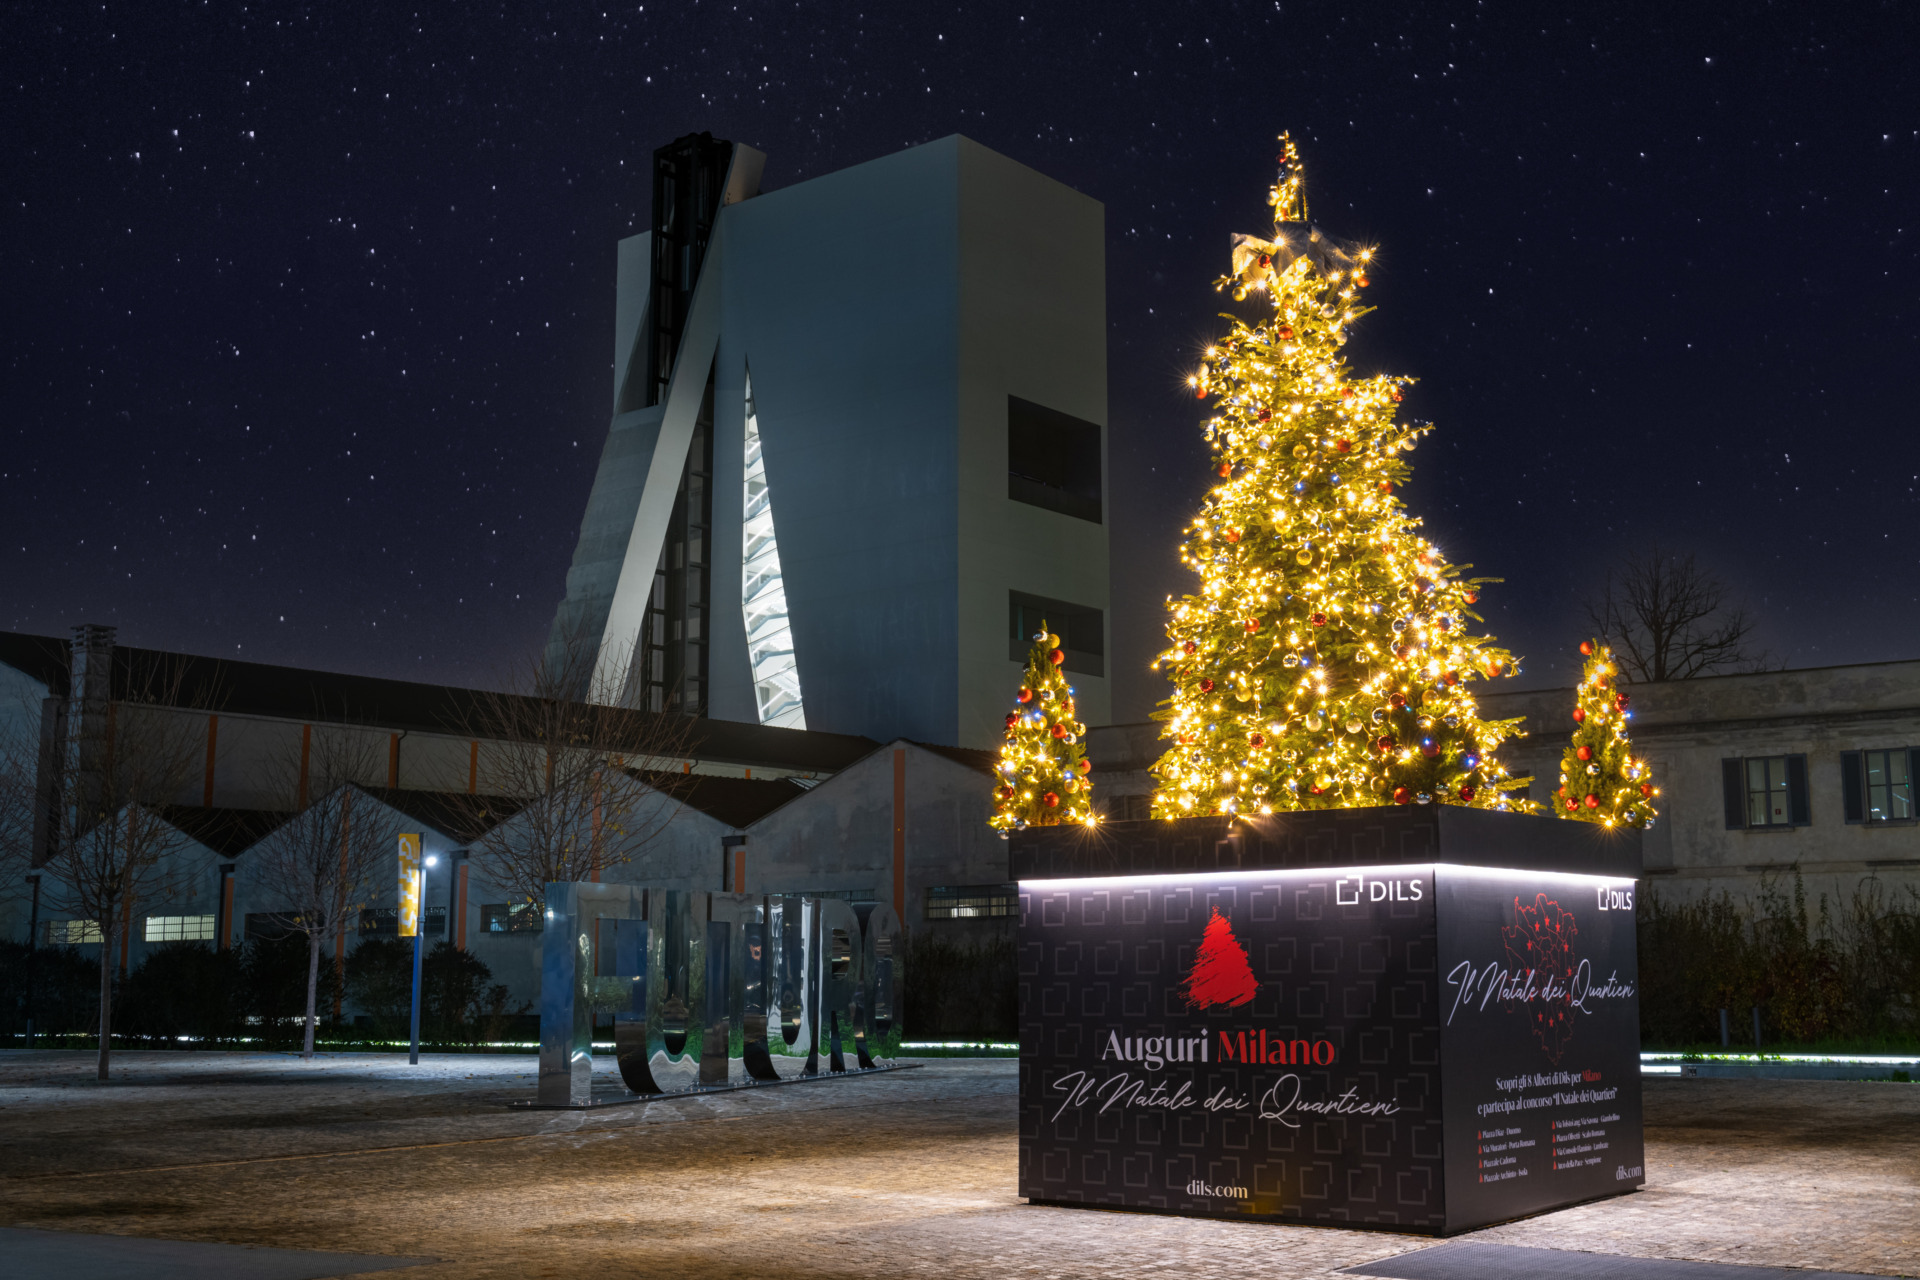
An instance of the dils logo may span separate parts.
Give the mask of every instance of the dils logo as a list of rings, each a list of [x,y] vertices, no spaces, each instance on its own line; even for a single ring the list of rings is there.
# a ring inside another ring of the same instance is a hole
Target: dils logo
[[[1186,1185],[1187,1194],[1198,1196],[1223,1197],[1241,1199],[1248,1199],[1250,1194],[1247,1188],[1236,1186],[1215,1186],[1196,1179]]]
[[[1215,907],[1206,927],[1191,970],[1184,984],[1184,998],[1191,1007],[1202,1009],[1217,1005],[1240,1006],[1252,1001],[1259,986],[1251,970],[1245,950],[1235,937],[1228,920]]]

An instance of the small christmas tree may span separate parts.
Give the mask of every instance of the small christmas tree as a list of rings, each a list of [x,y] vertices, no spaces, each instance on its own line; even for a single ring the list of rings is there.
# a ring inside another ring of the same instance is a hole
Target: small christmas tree
[[[1232,273],[1218,283],[1239,301],[1256,294],[1271,303],[1272,314],[1254,326],[1236,318],[1189,384],[1216,405],[1205,429],[1218,479],[1186,534],[1181,558],[1202,577],[1199,591],[1170,601],[1169,648],[1159,658],[1176,688],[1157,714],[1173,746],[1153,767],[1155,817],[1434,802],[1530,810],[1494,753],[1519,722],[1481,720],[1471,690],[1475,681],[1516,674],[1515,660],[1489,637],[1470,633],[1482,579],[1463,579],[1393,495],[1410,473],[1403,456],[1430,427],[1396,421],[1407,377],[1350,378],[1340,350],[1359,316],[1373,253],[1338,245],[1309,223],[1297,150],[1284,134],[1283,175],[1268,195],[1276,217],[1272,240],[1235,236]]]
[[[1580,652],[1587,657],[1572,716],[1577,726],[1562,760],[1556,808],[1562,817],[1615,826],[1644,828],[1652,826],[1656,813],[1653,798],[1658,795],[1647,760],[1633,756],[1626,723],[1631,717],[1629,694],[1617,688],[1617,672],[1610,650],[1596,639],[1581,643]]]
[[[1192,1008],[1206,1008],[1215,1005],[1239,1006],[1252,1000],[1257,993],[1258,984],[1248,962],[1247,954],[1232,932],[1229,920],[1214,907],[1184,987],[1184,998]]]
[[[1008,712],[990,824],[1005,838],[1009,832],[1031,826],[1095,822],[1091,804],[1090,764],[1084,756],[1085,725],[1078,720],[1073,693],[1060,666],[1065,659],[1058,636],[1047,631],[1044,619],[1031,647],[1023,686],[1019,691],[1015,708]]]

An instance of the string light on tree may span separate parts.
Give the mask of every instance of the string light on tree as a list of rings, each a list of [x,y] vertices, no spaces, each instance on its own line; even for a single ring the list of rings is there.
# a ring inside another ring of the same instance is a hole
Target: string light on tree
[[[1084,757],[1085,724],[1078,720],[1073,691],[1064,678],[1061,637],[1048,631],[1044,619],[1031,647],[1023,684],[1012,709],[1006,715],[1003,746],[996,772],[993,815],[989,822],[1003,837],[1024,827],[1078,823],[1090,826],[1098,821],[1092,811],[1091,765]]]
[[[1647,760],[1633,755],[1626,724],[1631,718],[1630,695],[1618,687],[1618,667],[1610,650],[1596,639],[1582,642],[1580,649],[1586,660],[1572,716],[1577,726],[1561,762],[1560,785],[1555,795],[1555,807],[1562,817],[1619,827],[1644,828],[1652,826],[1656,815],[1654,798],[1659,795]]]
[[[1198,591],[1168,601],[1170,647],[1155,660],[1176,686],[1156,715],[1171,746],[1153,767],[1157,818],[1430,802],[1534,812],[1496,755],[1519,722],[1481,720],[1472,690],[1482,680],[1518,674],[1512,655],[1472,629],[1482,578],[1464,579],[1394,497],[1411,472],[1403,457],[1431,427],[1397,420],[1408,377],[1352,378],[1340,351],[1362,306],[1375,253],[1334,242],[1309,223],[1298,152],[1284,134],[1281,175],[1267,197],[1276,214],[1272,239],[1234,236],[1231,273],[1216,285],[1238,300],[1262,297],[1272,309],[1257,325],[1236,318],[1188,383],[1197,397],[1215,402],[1204,428],[1217,481],[1183,537],[1182,560],[1201,577]]]

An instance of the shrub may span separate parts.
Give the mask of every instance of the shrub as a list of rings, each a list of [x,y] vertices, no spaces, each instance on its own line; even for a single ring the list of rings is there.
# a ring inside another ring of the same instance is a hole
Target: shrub
[[[963,944],[924,927],[912,934],[905,957],[901,1027],[903,1035],[913,1040],[1013,1041],[1018,1033],[1015,949],[1011,937],[1001,937],[973,945]]]

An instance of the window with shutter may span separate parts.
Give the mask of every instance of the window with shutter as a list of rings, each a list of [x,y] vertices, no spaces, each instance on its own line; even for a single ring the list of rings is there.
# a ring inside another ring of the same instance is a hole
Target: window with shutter
[[[1844,822],[1851,824],[1864,822],[1861,752],[1843,752],[1840,757]]]

